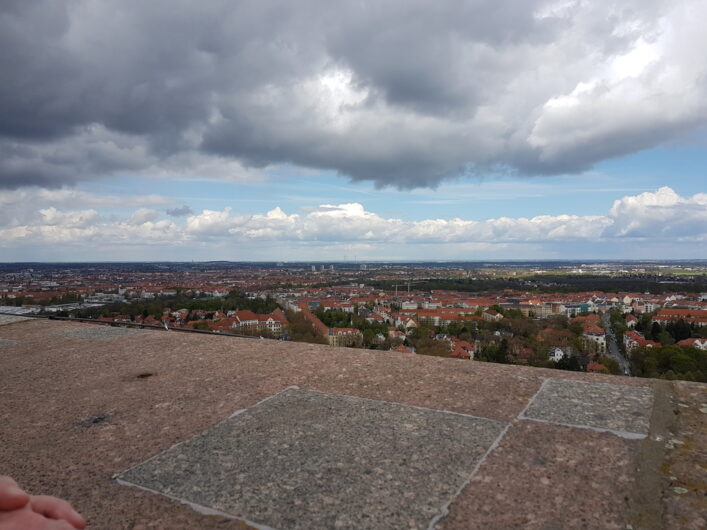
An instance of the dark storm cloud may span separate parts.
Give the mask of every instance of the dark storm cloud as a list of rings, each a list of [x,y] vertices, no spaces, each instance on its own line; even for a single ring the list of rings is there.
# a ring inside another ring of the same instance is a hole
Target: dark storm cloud
[[[606,158],[650,147],[707,123],[705,37],[698,24],[705,6],[687,1],[676,7],[666,0],[582,3],[508,0],[431,2],[420,0],[362,2],[313,0],[304,2],[207,0],[197,3],[186,1],[4,1],[0,6],[0,187],[52,186],[132,172],[149,175],[155,168],[176,167],[207,177],[200,169],[225,164],[260,167],[281,163],[338,171],[342,175],[400,187],[434,186],[444,179],[498,169],[523,175],[581,171]],[[669,29],[679,26],[685,39],[677,39]],[[613,64],[633,49],[638,55]],[[644,61],[637,71],[625,72]]]

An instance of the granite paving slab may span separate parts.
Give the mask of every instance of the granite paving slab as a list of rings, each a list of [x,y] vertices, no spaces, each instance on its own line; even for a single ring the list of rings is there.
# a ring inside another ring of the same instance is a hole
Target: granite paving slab
[[[28,320],[32,319],[29,317],[2,314],[0,317],[0,326]]]
[[[446,513],[447,506],[468,482],[482,461],[506,430],[507,423],[473,416],[351,396],[290,388],[234,415],[200,434],[116,476],[119,482],[156,492],[187,503],[205,512],[227,515],[267,528],[428,528]]]
[[[641,441],[626,439],[609,433],[533,421],[520,421],[511,426],[497,447],[491,452],[469,484],[451,506],[449,516],[440,522],[443,530],[494,530],[498,529],[549,530],[574,529],[627,530],[630,517],[625,496],[635,489],[633,452]],[[634,526],[635,529],[648,530],[643,526]]]
[[[544,381],[540,389],[528,406],[518,418],[550,422],[562,425],[608,431],[629,438],[644,438],[648,433],[653,402],[653,392],[652,388],[556,379],[549,379]]]
[[[139,333],[144,333],[144,331],[139,329],[134,329],[122,327],[117,327],[98,325],[83,325],[72,329],[62,330],[57,334],[69,338],[88,340],[109,340],[127,335]]]

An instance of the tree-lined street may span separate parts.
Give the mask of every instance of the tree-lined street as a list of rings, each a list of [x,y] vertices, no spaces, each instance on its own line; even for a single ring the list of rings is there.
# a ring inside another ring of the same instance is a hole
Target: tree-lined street
[[[618,346],[615,335],[610,322],[609,314],[605,312],[602,315],[602,322],[604,326],[607,345],[607,356],[617,361],[621,369],[621,372],[625,375],[631,375],[630,370],[630,364],[626,358],[622,354]]]

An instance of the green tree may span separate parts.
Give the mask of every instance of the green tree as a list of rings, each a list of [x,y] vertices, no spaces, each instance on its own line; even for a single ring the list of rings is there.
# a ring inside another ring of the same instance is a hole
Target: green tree
[[[599,360],[600,364],[604,365],[608,370],[610,374],[616,375],[620,375],[622,374],[620,366],[618,362],[614,359],[607,356],[600,356]]]
[[[564,355],[556,364],[556,368],[565,370],[576,371],[581,371],[581,366],[577,357],[573,356]]]
[[[667,330],[663,330],[657,335],[656,340],[658,341],[663,345],[671,345],[675,343],[675,340]]]
[[[449,342],[445,340],[436,340],[431,337],[425,337],[423,336],[414,341],[415,350],[417,354],[444,357],[449,357],[451,351]]]
[[[677,374],[684,374],[696,370],[697,366],[695,360],[686,353],[682,352],[673,354],[670,358],[670,365],[671,369]]]
[[[500,342],[492,342],[482,347],[478,357],[481,360],[498,363],[509,363],[509,354],[508,341],[504,339]]]
[[[645,337],[648,339],[653,340],[659,340],[658,338],[660,334],[663,330],[661,325],[657,322],[653,322],[650,328],[650,333],[646,333]]]
[[[301,312],[287,311],[286,315],[289,322],[287,329],[288,333],[292,341],[325,344],[329,343],[326,338],[316,333],[312,325],[304,316]]]
[[[576,322],[571,322],[568,327],[569,330],[576,335],[582,335],[583,333],[583,327],[581,323],[582,322],[574,321]]]

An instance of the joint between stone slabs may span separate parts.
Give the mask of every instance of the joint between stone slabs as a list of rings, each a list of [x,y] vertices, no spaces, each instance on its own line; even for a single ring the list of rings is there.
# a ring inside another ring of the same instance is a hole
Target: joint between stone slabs
[[[525,416],[519,416],[517,420],[524,421],[530,421],[573,428],[595,431],[601,433],[609,433],[625,439],[636,440],[641,440],[647,437],[646,434],[615,430],[606,428],[596,427],[585,425],[557,422],[544,419],[527,417]]]
[[[546,386],[552,382],[568,382],[596,386],[600,386],[634,388],[646,389],[651,391],[651,406],[655,406],[655,389],[650,385],[643,386],[623,385],[610,383],[581,381],[569,379],[562,379],[544,378],[542,383],[538,389],[518,415],[516,419],[520,421],[531,421],[587,430],[591,430],[596,432],[609,433],[625,439],[640,440],[647,438],[648,434],[634,432],[580,424],[554,421],[540,418],[530,417],[526,415],[527,410],[531,407]],[[648,428],[650,430],[650,422]]]
[[[471,414],[447,410],[445,409],[438,409],[398,402],[347,394],[341,394],[322,391],[313,389],[294,387],[289,387],[309,392],[339,397],[346,397],[369,401],[407,407],[420,410],[461,416],[469,418],[495,422],[503,424],[508,424],[508,420],[501,420],[479,416]]]
[[[248,407],[238,410],[234,412],[225,419],[217,423],[212,426],[213,427],[229,419],[231,419],[249,410],[250,409],[262,404],[284,393],[289,390],[300,390],[300,387],[296,385],[291,385],[274,394],[271,395],[264,398],[252,405]]]
[[[537,397],[545,387],[549,380],[548,378],[543,378],[542,382],[537,391],[536,391],[517,416],[518,420],[526,419],[525,413],[527,410],[533,403]]]
[[[675,399],[675,394],[673,383],[668,381],[653,381],[654,395],[653,408],[650,420],[648,437],[640,442],[636,458],[635,484],[631,491],[629,502],[630,521],[635,528],[642,528],[648,530],[664,528],[663,519],[664,515],[663,497],[667,488],[665,478],[660,471],[665,460],[667,452],[664,441],[670,431],[674,431],[677,420],[673,410],[673,403]]]
[[[507,423],[491,445],[489,447],[473,468],[469,476],[451,497],[450,500],[441,507],[440,513],[433,518],[428,525],[427,530],[434,530],[440,521],[449,514],[449,509],[451,505],[459,496],[465,488],[469,485],[480,468],[492,451],[496,449],[511,426],[511,423]]]
[[[118,478],[122,475],[126,474],[139,466],[141,466],[153,460],[159,456],[173,449],[190,440],[209,429],[213,428],[235,417],[260,404],[284,393],[289,390],[295,389],[299,390],[299,386],[293,385],[287,387],[280,391],[265,398],[246,408],[237,410],[225,418],[205,428],[199,432],[192,435],[185,439],[175,443],[168,448],[163,450],[140,462],[122,471],[113,474],[111,477],[119,482],[127,482]]]
[[[310,394],[314,396],[327,396],[333,398],[346,398],[356,400],[361,400],[381,406],[393,406],[439,414],[459,416],[472,420],[476,423],[487,423],[489,427],[493,426],[493,430],[496,434],[478,459],[474,459],[473,466],[463,468],[467,471],[459,478],[463,479],[457,488],[446,496],[439,497],[434,511],[436,515],[426,524],[424,518],[420,522],[423,528],[433,529],[438,522],[449,514],[450,507],[473,479],[489,454],[497,448],[511,425],[509,422],[490,419],[472,415],[447,411],[343,394],[333,394],[315,390],[301,389],[296,386],[290,386],[264,399],[249,407],[235,412],[225,419],[206,429],[211,429],[246,411],[253,410],[259,405],[283,394],[287,395],[287,391],[292,390],[291,396]],[[263,530],[273,530],[270,526],[252,522],[244,517],[206,507],[202,504],[193,502],[188,499],[192,496],[176,490],[174,494],[156,490],[141,485],[133,481],[130,472],[135,469],[145,465],[157,458],[192,440],[199,437],[201,433],[195,435],[182,441],[121,473],[113,476],[117,482],[122,485],[138,488],[148,492],[155,493],[190,506],[199,513],[219,515],[239,520]],[[434,504],[429,507],[434,509]],[[240,509],[235,511],[240,514]]]
[[[617,387],[617,386],[629,388],[639,388],[652,390],[652,386],[649,380],[644,380],[646,384],[633,385],[623,384],[619,382],[613,383],[585,380],[567,378],[561,377],[563,378],[545,378],[546,381],[568,382],[577,383],[581,385],[602,386]],[[635,377],[617,376],[617,380],[620,377],[624,379],[631,379],[635,380],[640,378]]]
[[[123,486],[131,487],[145,491],[179,502],[188,506],[197,512],[203,515],[220,516],[228,519],[240,521],[259,530],[277,530],[269,526],[251,521],[247,519],[193,502],[182,498],[171,495],[124,480],[116,478],[117,483]]]

